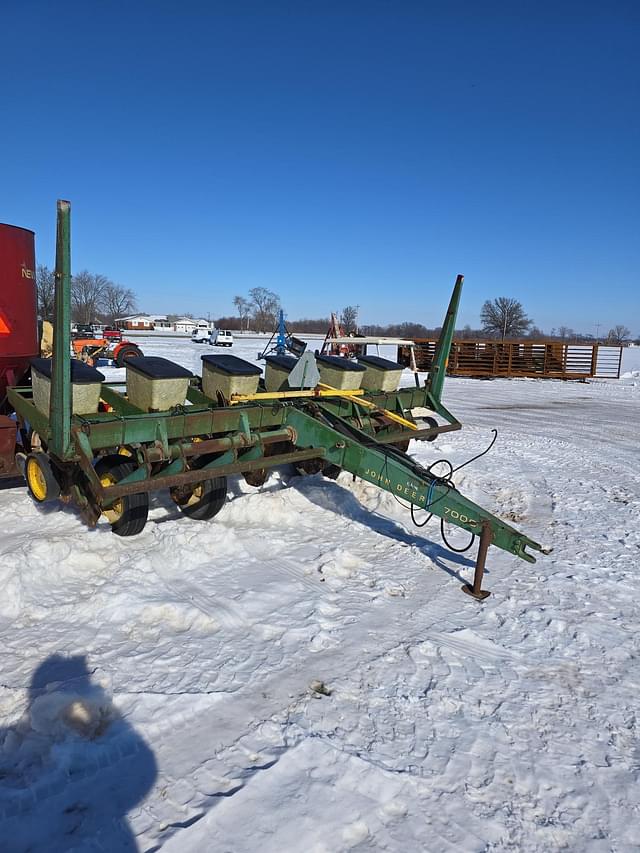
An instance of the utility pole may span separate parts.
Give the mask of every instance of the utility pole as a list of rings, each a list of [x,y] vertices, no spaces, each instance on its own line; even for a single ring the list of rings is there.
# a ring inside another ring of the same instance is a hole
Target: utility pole
[[[599,328],[600,328],[602,324],[598,322],[598,323],[595,324],[596,332],[596,342],[599,342]]]

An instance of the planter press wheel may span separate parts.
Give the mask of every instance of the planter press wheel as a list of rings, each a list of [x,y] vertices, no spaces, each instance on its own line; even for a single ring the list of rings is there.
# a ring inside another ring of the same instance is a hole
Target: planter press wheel
[[[57,499],[60,495],[60,487],[54,475],[46,454],[40,451],[29,453],[26,457],[24,467],[24,475],[30,495],[38,503],[45,503]]]
[[[170,488],[170,495],[185,516],[195,520],[211,520],[222,508],[227,498],[227,480],[225,476],[204,480],[198,483]]]
[[[407,438],[406,440],[396,442],[389,446],[397,449],[406,454],[409,448],[411,439]],[[394,425],[390,419],[382,417],[379,422],[379,426],[373,428],[376,434],[378,432],[382,429]],[[415,424],[415,420],[410,412],[406,412],[403,416],[412,423]],[[437,422],[432,418],[425,418],[425,421],[429,422],[428,425],[433,427],[437,426]],[[435,436],[426,440],[430,441],[435,440]]]
[[[308,459],[292,463],[295,470],[300,476],[310,475],[314,475],[322,471],[325,463],[323,459],[319,458],[315,459]]]
[[[294,469],[297,474],[301,476],[314,475],[319,473],[328,478],[336,480],[342,469],[338,466],[327,462],[321,458],[317,458],[292,463]]]
[[[434,428],[438,427],[438,423],[436,419],[431,417],[426,417],[422,419],[428,428]],[[439,436],[436,434],[432,436],[427,438],[426,437],[426,441],[431,442],[435,441]]]
[[[248,485],[255,487],[260,487],[265,483],[273,469],[271,468],[261,468],[241,473]],[[290,442],[285,441],[272,444],[267,444],[264,448],[264,456],[267,457],[290,452],[294,449]]]
[[[120,536],[132,536],[142,532],[147,520],[149,507],[149,496],[147,492],[141,492],[136,494],[124,495],[117,499],[107,507],[102,507],[102,512],[111,525],[112,532]],[[135,464],[125,461],[122,455],[103,456],[95,465],[95,470],[103,486],[114,485],[135,470]]]

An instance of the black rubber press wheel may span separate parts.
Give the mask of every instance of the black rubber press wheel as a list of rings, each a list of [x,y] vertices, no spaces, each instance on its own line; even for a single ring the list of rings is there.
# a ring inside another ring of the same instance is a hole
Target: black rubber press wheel
[[[102,508],[103,514],[111,524],[112,532],[120,536],[131,536],[139,534],[144,528],[147,520],[149,507],[149,496],[147,492],[142,492],[134,494],[125,495],[117,499],[110,505]],[[135,470],[135,465],[130,462],[123,461],[123,455],[104,456],[95,464],[95,470],[103,486],[114,485]]]
[[[194,520],[211,520],[222,508],[227,498],[227,478],[223,476],[205,480],[198,483],[170,488],[171,497],[179,507],[183,514]]]

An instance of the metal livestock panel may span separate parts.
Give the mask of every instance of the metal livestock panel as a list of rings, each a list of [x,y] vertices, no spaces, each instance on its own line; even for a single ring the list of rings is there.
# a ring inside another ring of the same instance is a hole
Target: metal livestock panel
[[[448,363],[448,374],[481,377],[539,377],[569,379],[583,379],[595,377],[619,378],[623,347],[606,347],[596,344],[576,345],[552,341],[513,341],[505,342],[485,339],[475,340],[454,340]],[[437,340],[415,339],[415,352],[416,364],[419,370],[429,370],[436,348]],[[398,361],[408,366],[410,362],[409,347],[398,346]]]

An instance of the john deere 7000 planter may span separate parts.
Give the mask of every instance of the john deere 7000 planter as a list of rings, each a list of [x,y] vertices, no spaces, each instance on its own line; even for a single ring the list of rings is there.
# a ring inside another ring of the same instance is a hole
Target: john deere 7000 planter
[[[542,551],[540,545],[460,494],[452,482],[452,469],[443,476],[417,464],[405,451],[409,440],[432,440],[442,433],[462,427],[440,401],[462,285],[461,275],[456,282],[430,373],[424,384],[388,392],[338,389],[319,384],[307,389],[303,380],[289,390],[266,391],[261,384],[256,393],[207,396],[198,377],[190,378],[185,400],[165,411],[149,411],[135,404],[123,383],[100,383],[98,412],[89,414],[72,414],[72,366],[70,354],[70,203],[61,200],[58,205],[54,342],[48,412],[34,402],[35,386],[10,388],[7,396],[16,413],[25,456],[20,459],[31,495],[38,502],[57,500],[76,503],[89,526],[105,514],[115,534],[137,535],[146,524],[150,491],[167,489],[186,517],[202,520],[214,518],[226,500],[228,474],[243,474],[250,484],[261,484],[270,468],[292,462],[299,470],[323,472],[331,477],[342,469],[387,491],[400,499],[480,538],[474,582],[464,590],[479,600],[489,594],[480,588],[488,548],[492,544],[528,562],[536,562],[529,550]],[[417,408],[428,409],[434,416],[418,427],[411,414]]]

